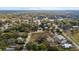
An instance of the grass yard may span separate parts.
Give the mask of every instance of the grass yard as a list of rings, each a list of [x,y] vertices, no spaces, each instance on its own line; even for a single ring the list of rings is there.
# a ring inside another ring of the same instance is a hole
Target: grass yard
[[[79,45],[79,32],[74,32],[72,35],[72,32],[71,34],[69,30],[68,32],[64,32],[71,38],[73,38],[71,39]]]
[[[72,34],[72,37],[75,42],[79,45],[79,32]]]

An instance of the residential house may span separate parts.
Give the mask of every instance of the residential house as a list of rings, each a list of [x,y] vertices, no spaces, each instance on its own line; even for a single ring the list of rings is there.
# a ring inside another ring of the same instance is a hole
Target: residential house
[[[17,43],[24,43],[24,39],[22,37],[18,37],[17,39]]]
[[[73,29],[79,29],[79,26],[72,26]]]
[[[65,39],[66,38],[61,35],[57,35],[56,33],[55,37],[55,41],[59,43],[63,48],[68,48],[72,47],[72,44],[68,43],[69,42]]]
[[[61,35],[56,35],[55,37],[55,41],[57,41],[59,43],[63,43],[67,42],[65,38]]]
[[[64,48],[71,48],[72,46],[72,44],[67,43],[60,45]]]

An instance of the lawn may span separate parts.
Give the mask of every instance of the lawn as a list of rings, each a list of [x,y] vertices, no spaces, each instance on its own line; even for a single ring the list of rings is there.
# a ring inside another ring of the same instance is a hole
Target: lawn
[[[72,35],[72,32],[71,34],[69,30],[68,32],[64,32],[71,38],[73,38],[71,39],[79,45],[79,32],[74,32]]]
[[[79,32],[72,34],[72,37],[75,42],[79,45]]]

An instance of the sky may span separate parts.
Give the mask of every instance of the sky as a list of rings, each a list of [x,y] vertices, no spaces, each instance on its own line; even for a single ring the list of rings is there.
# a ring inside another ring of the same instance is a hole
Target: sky
[[[77,7],[0,7],[0,10],[79,10],[79,8]]]

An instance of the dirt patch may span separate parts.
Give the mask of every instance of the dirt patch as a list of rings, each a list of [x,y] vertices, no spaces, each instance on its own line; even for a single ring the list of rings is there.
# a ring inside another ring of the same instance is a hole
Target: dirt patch
[[[32,33],[30,41],[32,41],[32,42],[41,37],[43,37],[47,38],[50,34],[49,32],[45,31],[41,32],[38,32]]]

